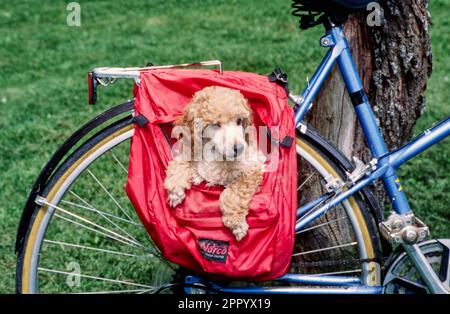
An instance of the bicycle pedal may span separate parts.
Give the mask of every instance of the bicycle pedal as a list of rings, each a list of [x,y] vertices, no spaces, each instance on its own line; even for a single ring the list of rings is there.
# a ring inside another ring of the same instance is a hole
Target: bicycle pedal
[[[428,237],[429,233],[429,229],[427,225],[419,219],[412,214],[400,215],[396,213],[391,213],[385,222],[380,223],[380,231],[383,237],[388,241],[394,244],[400,244],[404,243],[409,244],[415,244],[424,240]]]

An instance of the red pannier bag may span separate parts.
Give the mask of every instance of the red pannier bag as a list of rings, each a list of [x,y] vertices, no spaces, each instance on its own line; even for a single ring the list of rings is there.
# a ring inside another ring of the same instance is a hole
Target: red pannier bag
[[[293,110],[288,106],[286,93],[283,87],[269,81],[268,77],[246,72],[205,70],[170,69],[166,70],[153,70],[142,73],[139,86],[135,88],[135,117],[143,123],[137,123],[132,137],[128,177],[125,189],[140,219],[156,245],[168,260],[198,273],[219,279],[233,279],[259,281],[270,280],[282,275],[288,270],[293,249],[297,199],[297,170]],[[252,111],[255,126],[278,127],[278,132],[271,133],[271,160],[276,159],[278,163],[274,171],[264,173],[261,187],[251,201],[247,218],[249,229],[247,235],[239,242],[223,224],[218,200],[223,187],[207,187],[204,183],[187,190],[185,201],[175,208],[169,207],[166,190],[163,185],[167,164],[173,157],[170,143],[171,125],[190,101],[194,93],[208,86],[221,86],[239,90],[247,99]]]

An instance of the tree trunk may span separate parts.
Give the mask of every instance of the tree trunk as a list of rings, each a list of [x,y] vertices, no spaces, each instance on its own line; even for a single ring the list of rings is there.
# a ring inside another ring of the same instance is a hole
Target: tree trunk
[[[426,8],[428,0],[419,0],[403,1],[387,0],[383,8],[384,16],[380,27],[368,27],[365,22],[366,14],[362,13],[350,16],[344,29],[367,94],[389,149],[397,148],[410,138],[416,121],[420,116],[425,106],[424,92],[428,76],[431,74],[432,60],[428,29],[430,18]],[[336,65],[315,100],[314,105],[307,117],[308,123],[336,145],[349,159],[354,155],[366,162],[370,159],[368,148],[364,140],[362,130],[357,121],[354,109]],[[349,225],[336,223],[324,227],[311,233],[298,249],[303,251],[347,242],[352,240],[328,236],[334,234],[350,234],[348,230],[343,230]],[[338,254],[344,254],[336,250],[321,254],[320,259],[336,259]],[[330,221],[344,214],[339,208],[320,221]],[[384,203],[384,194],[377,187],[377,196],[380,202]]]

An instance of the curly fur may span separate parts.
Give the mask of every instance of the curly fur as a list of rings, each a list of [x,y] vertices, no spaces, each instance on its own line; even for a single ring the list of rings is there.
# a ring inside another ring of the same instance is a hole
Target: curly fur
[[[166,177],[164,185],[168,193],[168,201],[171,207],[175,207],[185,199],[185,191],[190,188],[192,184],[199,184],[204,181],[209,185],[221,185],[225,187],[224,191],[221,193],[219,202],[224,225],[230,230],[239,242],[247,234],[248,226],[246,220],[249,204],[261,183],[264,167],[265,157],[256,147],[253,133],[245,135],[241,131],[252,124],[252,113],[247,101],[239,91],[227,88],[213,86],[202,89],[195,94],[180,118],[176,121],[175,125],[188,127],[193,140],[189,143],[183,141],[181,150],[196,156],[195,141],[202,143],[200,150],[204,147],[203,138],[205,134],[203,126],[215,125],[212,140],[214,154],[220,154],[226,156],[225,160],[207,160],[203,159],[185,160],[180,153],[169,164],[166,170]],[[244,156],[244,158],[233,158],[229,161],[230,152],[236,155]],[[236,147],[242,148],[242,152],[237,153]]]

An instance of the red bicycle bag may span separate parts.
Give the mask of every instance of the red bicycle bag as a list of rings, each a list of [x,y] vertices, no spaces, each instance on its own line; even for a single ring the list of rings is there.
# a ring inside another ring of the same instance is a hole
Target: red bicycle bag
[[[288,106],[285,89],[275,83],[271,83],[266,76],[243,72],[226,71],[222,74],[213,70],[200,70],[173,69],[169,70],[153,70],[142,73],[140,84],[135,90],[135,114],[137,121],[132,139],[128,177],[126,191],[139,217],[156,245],[168,260],[201,274],[206,274],[213,278],[261,281],[274,279],[284,274],[289,266],[293,249],[297,199],[297,170],[293,110]],[[194,186],[187,191],[185,201],[174,209],[169,206],[164,186],[165,170],[172,157],[170,136],[171,124],[179,116],[194,94],[207,86],[221,86],[239,90],[246,97],[253,112],[253,119],[256,126],[278,127],[278,131],[271,134],[271,160],[275,157],[278,163],[274,171],[264,173],[261,187],[251,201],[247,218],[249,229],[247,235],[238,243],[228,228],[223,225],[218,200],[223,187]]]

